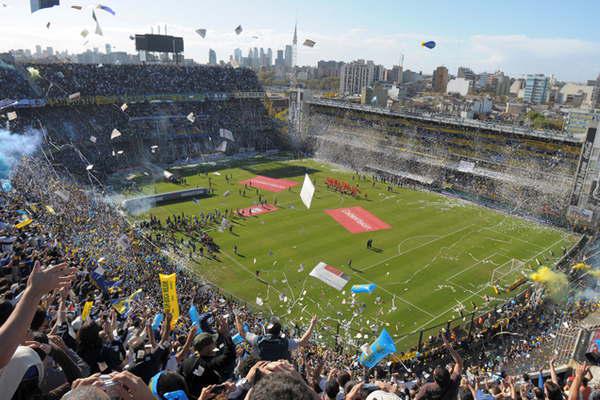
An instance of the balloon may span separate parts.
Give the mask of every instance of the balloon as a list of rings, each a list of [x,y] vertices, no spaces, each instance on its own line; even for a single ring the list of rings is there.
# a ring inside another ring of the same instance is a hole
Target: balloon
[[[426,47],[430,49],[431,49],[435,48],[436,44],[436,42],[434,41],[426,41],[428,42],[423,42],[422,41],[421,46]]]
[[[369,346],[364,349],[358,360],[360,364],[368,368],[372,368],[378,364],[381,360],[390,354],[396,352],[396,348],[393,340],[385,328],[384,328],[378,338]]]
[[[370,294],[371,293],[376,289],[376,285],[373,283],[369,284],[356,285],[352,286],[351,291],[353,293],[357,293],[355,294],[362,293],[366,293]]]

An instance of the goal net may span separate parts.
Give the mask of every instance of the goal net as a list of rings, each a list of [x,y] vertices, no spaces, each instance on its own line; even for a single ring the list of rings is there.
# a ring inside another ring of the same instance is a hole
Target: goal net
[[[519,279],[523,277],[522,273],[525,267],[525,262],[516,258],[512,258],[503,264],[493,269],[491,273],[490,286],[494,286],[501,290],[509,288],[512,285]]]

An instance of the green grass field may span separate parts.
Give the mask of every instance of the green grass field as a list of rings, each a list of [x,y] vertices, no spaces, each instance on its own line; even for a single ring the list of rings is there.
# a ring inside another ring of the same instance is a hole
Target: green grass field
[[[316,183],[317,189],[310,211],[306,209],[299,199],[300,186],[279,193],[261,192],[271,203],[276,198],[280,209],[272,213],[240,220],[234,227],[234,234],[214,230],[210,233],[221,247],[219,261],[203,260],[189,263],[199,275],[267,314],[277,314],[287,321],[305,326],[311,315],[316,312],[324,322],[320,328],[331,330],[340,322],[345,345],[359,345],[372,340],[384,326],[397,341],[399,351],[416,345],[415,333],[420,330],[458,317],[457,309],[463,305],[467,313],[472,310],[472,303],[489,307],[503,300],[494,294],[490,286],[493,270],[501,285],[509,285],[539,259],[550,264],[562,255],[562,247],[569,247],[578,240],[575,235],[439,194],[402,189],[389,193],[384,184],[371,185],[371,181],[360,181],[361,189],[368,194],[368,200],[359,200],[327,190],[323,182],[328,176],[352,182],[352,173],[324,163],[311,160],[277,161],[257,159],[230,167],[211,167],[209,174],[195,172],[187,177],[188,187],[207,186],[209,176],[215,186],[215,195],[196,202],[189,201],[152,208],[150,213],[164,219],[171,214],[191,214],[217,209],[245,208],[258,202],[253,189],[246,198],[238,195],[239,181],[259,175],[296,180],[301,184],[307,169]],[[359,205],[391,225],[392,229],[351,235],[323,210]],[[352,278],[342,293],[307,275],[320,260],[342,270]],[[187,187],[163,182],[144,186],[144,194],[180,190]],[[377,283],[375,293],[356,295],[353,309],[350,288],[353,284]],[[366,240],[373,238],[376,251],[366,249]],[[225,183],[224,174],[233,174],[232,184]],[[363,272],[352,271],[346,264],[351,258],[353,267]],[[262,308],[256,304],[257,296],[265,300]],[[260,278],[269,283],[260,282],[255,275],[256,269],[261,271]],[[233,255],[233,245],[238,245],[240,256]],[[493,297],[486,305],[485,296]],[[299,272],[300,263],[305,269]]]

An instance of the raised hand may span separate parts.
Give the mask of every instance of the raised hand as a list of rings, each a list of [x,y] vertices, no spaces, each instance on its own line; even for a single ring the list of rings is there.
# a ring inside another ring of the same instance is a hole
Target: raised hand
[[[41,297],[53,290],[61,290],[69,286],[71,281],[74,277],[76,269],[68,266],[65,262],[57,265],[42,268],[41,264],[39,260],[35,262],[34,267],[27,281],[27,288],[33,292],[36,296]]]

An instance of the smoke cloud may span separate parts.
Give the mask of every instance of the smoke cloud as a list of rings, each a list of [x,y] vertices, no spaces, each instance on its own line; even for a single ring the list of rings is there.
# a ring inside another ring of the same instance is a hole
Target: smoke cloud
[[[42,135],[40,131],[36,130],[29,130],[23,134],[16,134],[0,128],[0,179],[6,180],[10,178],[12,171],[22,157],[33,154],[35,152],[42,142]]]
[[[563,290],[568,287],[568,279],[566,274],[559,272],[553,270],[546,266],[541,266],[538,270],[530,275],[530,279],[535,282],[545,285],[549,289],[551,293],[555,293]]]

